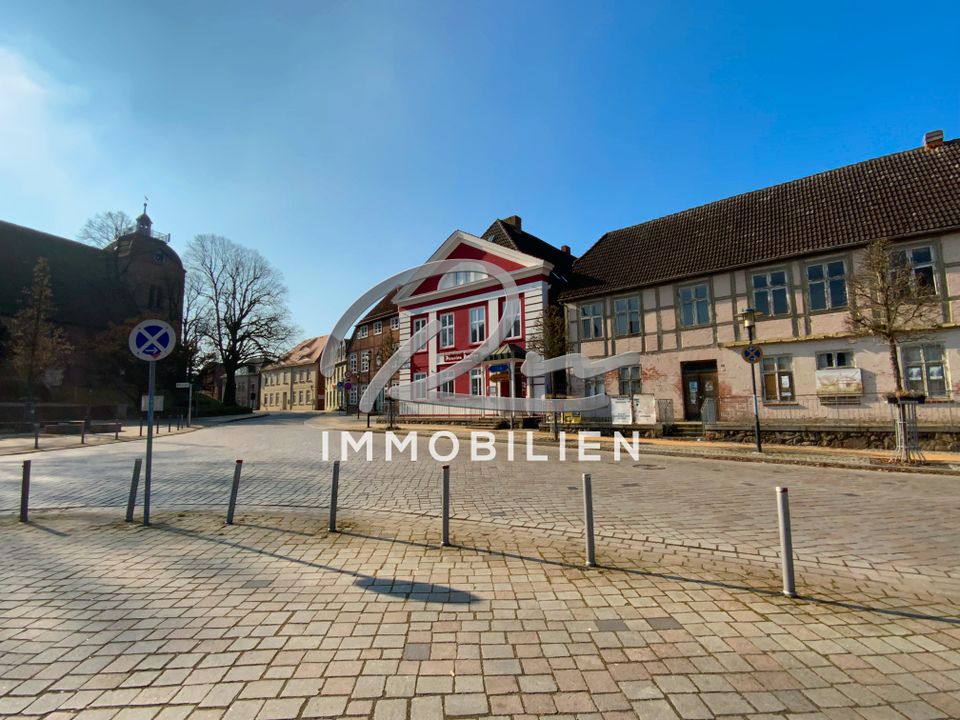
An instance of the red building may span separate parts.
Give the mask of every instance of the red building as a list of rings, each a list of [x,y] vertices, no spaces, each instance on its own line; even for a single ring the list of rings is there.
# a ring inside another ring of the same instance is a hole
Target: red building
[[[530,338],[540,331],[544,309],[566,282],[574,258],[567,247],[557,248],[522,230],[520,217],[514,216],[494,222],[480,237],[461,231],[454,232],[428,260],[479,260],[491,263],[509,274],[517,286],[521,299],[520,313],[509,327],[506,338],[489,358],[439,388],[439,392],[482,397],[541,397],[544,393],[543,378],[534,378],[528,383],[519,371]],[[431,277],[401,288],[395,297],[399,310],[401,343],[430,321],[437,320],[441,332],[411,358],[400,374],[400,386],[407,385],[444,369],[463,359],[483,343],[501,320],[505,301],[505,292],[499,280],[477,272],[459,271]],[[479,415],[502,414],[487,408],[468,408],[452,405],[405,402],[401,404],[401,414],[434,415]]]

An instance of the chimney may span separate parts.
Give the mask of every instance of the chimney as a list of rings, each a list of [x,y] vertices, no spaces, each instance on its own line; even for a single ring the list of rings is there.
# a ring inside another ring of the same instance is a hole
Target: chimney
[[[566,254],[570,254],[571,250],[569,245],[562,245],[560,249],[561,251],[562,252]]]
[[[502,221],[516,228],[517,230],[521,230],[521,217],[517,215],[513,215],[503,219]]]
[[[927,132],[924,136],[923,147],[927,149],[933,149],[942,146],[944,141],[944,131],[941,129]]]

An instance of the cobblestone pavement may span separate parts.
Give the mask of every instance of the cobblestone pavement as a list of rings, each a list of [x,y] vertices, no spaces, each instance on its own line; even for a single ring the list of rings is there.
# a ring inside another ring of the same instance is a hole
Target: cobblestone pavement
[[[359,510],[344,513],[339,534],[323,532],[322,513],[246,509],[233,527],[208,511],[158,511],[150,528],[122,522],[112,510],[39,511],[28,526],[0,517],[4,556],[0,575],[0,714],[52,720],[284,719],[330,717],[427,720],[453,718],[707,719],[711,718],[872,720],[960,718],[960,622],[951,603],[918,600],[907,610],[880,585],[862,584],[855,597],[835,591],[798,601],[744,587],[765,572],[657,545],[601,546],[598,561],[608,569],[579,569],[581,541],[561,532],[460,521],[454,527],[454,548],[438,548],[436,519]]]
[[[580,535],[583,527],[580,474],[588,469],[593,475],[598,546],[614,547],[650,543],[731,558],[760,567],[777,563],[778,547],[774,485],[789,485],[800,584],[881,580],[912,595],[960,597],[960,529],[955,522],[960,505],[960,483],[951,477],[741,463],[643,455],[639,461],[582,463],[572,462],[506,462],[502,445],[496,462],[470,462],[467,456],[451,463],[453,521],[467,520]],[[255,507],[323,507],[327,505],[332,462],[320,460],[320,440],[324,417],[286,416],[259,418],[179,436],[161,437],[156,443],[153,502],[155,509],[225,507],[235,458],[245,460],[240,495],[240,509]],[[132,460],[143,452],[142,442],[114,445],[0,459],[0,509],[12,513],[19,505],[20,460],[33,460],[32,508],[122,506],[126,501]],[[342,464],[340,503],[344,509],[384,509],[413,516],[440,514],[440,467],[427,454],[426,442],[420,441],[420,460],[383,461],[383,435],[374,436],[375,460],[349,459]],[[330,448],[338,448],[338,434],[330,433]]]

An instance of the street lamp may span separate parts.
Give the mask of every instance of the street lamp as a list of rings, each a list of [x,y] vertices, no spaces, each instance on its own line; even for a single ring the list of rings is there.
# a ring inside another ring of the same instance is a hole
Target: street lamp
[[[757,452],[762,452],[762,446],[759,413],[759,406],[757,390],[756,369],[756,363],[751,361],[751,376],[753,395],[753,405],[755,424],[755,437]],[[748,335],[749,346],[753,345],[756,320],[756,310],[753,308],[746,308],[740,315],[741,322]]]

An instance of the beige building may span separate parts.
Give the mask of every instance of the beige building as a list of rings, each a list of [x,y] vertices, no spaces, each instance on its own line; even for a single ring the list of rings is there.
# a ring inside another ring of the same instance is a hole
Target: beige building
[[[325,409],[330,411],[345,410],[347,405],[347,394],[343,387],[346,380],[347,367],[346,352],[347,340],[339,343],[336,354],[336,362],[333,375],[325,378],[326,394]]]
[[[261,371],[261,386],[260,403],[261,409],[269,411],[286,411],[303,412],[323,410],[325,405],[325,383],[319,367],[320,358],[328,336],[320,336],[303,341],[283,356],[275,363],[263,367]]]
[[[641,398],[647,416],[667,424],[683,421],[714,423],[752,421],[751,365],[741,356],[748,343],[741,316],[749,307],[756,310],[755,342],[764,353],[756,368],[761,417],[768,423],[796,424],[802,422],[877,423],[893,417],[886,395],[895,389],[887,345],[848,331],[849,278],[861,269],[865,245],[881,237],[894,243],[896,260],[939,297],[939,327],[902,342],[898,352],[905,387],[927,396],[919,414],[921,421],[956,426],[960,421],[956,400],[960,381],[960,141],[943,142],[931,133],[921,147],[716,202],[604,235],[574,266],[574,284],[563,295],[573,349],[595,358],[630,351],[642,352],[641,363],[592,379],[571,381],[579,393]]]

